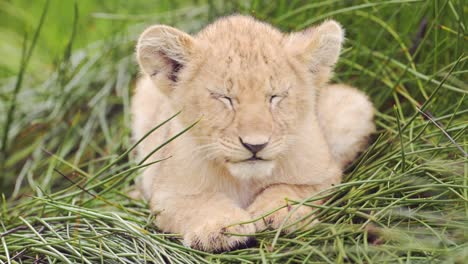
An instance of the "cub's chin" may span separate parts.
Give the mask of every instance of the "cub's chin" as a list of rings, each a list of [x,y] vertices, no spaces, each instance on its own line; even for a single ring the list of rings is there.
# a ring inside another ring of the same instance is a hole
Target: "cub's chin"
[[[250,180],[259,179],[271,176],[272,173],[275,166],[275,162],[270,160],[250,160],[252,161],[232,162],[227,162],[226,165],[228,170],[232,176],[241,180]]]

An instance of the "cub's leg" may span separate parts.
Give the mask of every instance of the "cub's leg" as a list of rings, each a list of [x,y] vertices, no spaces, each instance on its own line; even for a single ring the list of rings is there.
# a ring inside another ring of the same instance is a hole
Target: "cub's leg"
[[[221,194],[215,193],[208,194],[160,198],[154,197],[151,201],[151,208],[156,210],[156,223],[159,228],[166,232],[182,233],[183,237],[183,244],[192,248],[209,252],[221,252],[250,246],[255,240],[247,235],[255,233],[255,225],[251,223],[245,224],[237,224],[237,223],[249,221],[251,218],[248,212],[237,206],[232,200]]]
[[[373,121],[374,113],[373,105],[365,94],[355,88],[339,84],[323,87],[318,98],[318,117],[333,156],[334,156],[342,168],[351,162],[365,147],[369,137],[375,130],[375,125]]]
[[[268,226],[274,229],[281,227],[284,232],[289,233],[297,229],[311,225],[317,222],[316,220],[312,221],[310,216],[313,210],[313,208],[306,205],[292,205],[288,200],[300,201],[314,194],[320,186],[299,185],[277,184],[268,187],[259,194],[251,205],[247,209],[254,219],[258,218],[277,208],[284,206],[285,207],[255,222],[257,231],[265,230]]]

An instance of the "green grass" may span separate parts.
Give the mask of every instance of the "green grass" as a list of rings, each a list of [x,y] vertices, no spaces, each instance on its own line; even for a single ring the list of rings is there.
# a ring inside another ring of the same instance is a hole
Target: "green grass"
[[[30,1],[0,1],[0,57],[0,176],[0,263],[68,263],[124,263],[149,262],[195,263],[222,262],[271,263],[427,263],[432,262],[465,263],[468,258],[468,140],[466,131],[468,124],[467,7],[463,0],[397,1],[231,1],[75,1]],[[127,194],[140,168],[131,154],[129,102],[137,73],[133,52],[136,36],[151,23],[167,23],[193,33],[220,15],[234,12],[250,14],[286,30],[299,30],[327,18],[335,18],[347,29],[347,41],[333,81],[351,84],[367,92],[376,106],[378,130],[369,148],[347,169],[343,183],[333,189],[331,197],[321,206],[311,203],[324,197],[319,194],[299,203],[316,208],[315,215],[322,223],[286,236],[272,229],[256,235],[259,246],[217,255],[188,249],[180,245],[178,234],[162,234],[152,223],[154,219],[145,202],[129,199]]]

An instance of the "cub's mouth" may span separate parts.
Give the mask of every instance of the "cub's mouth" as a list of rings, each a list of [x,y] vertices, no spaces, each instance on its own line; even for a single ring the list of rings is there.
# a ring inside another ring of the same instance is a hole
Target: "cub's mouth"
[[[264,161],[264,159],[258,157],[254,155],[248,159],[247,159],[243,161]]]
[[[254,164],[258,162],[258,163],[263,162],[270,162],[273,160],[266,159],[259,157],[255,156],[253,156],[247,159],[241,160],[237,160],[237,161],[226,159],[226,163],[230,163],[234,164],[245,163]]]

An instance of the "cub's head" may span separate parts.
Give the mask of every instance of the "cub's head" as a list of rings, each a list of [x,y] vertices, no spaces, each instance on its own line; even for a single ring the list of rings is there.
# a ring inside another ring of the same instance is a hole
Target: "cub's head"
[[[168,26],[158,25],[148,28],[140,37],[137,47],[137,58],[143,72],[152,79],[156,87],[166,94],[175,109],[182,109],[181,118],[187,125],[201,118],[201,120],[190,132],[198,145],[197,149],[186,151],[225,166],[234,177],[243,178],[264,177],[270,175],[277,164],[295,149],[296,143],[305,122],[317,122],[315,116],[315,94],[318,88],[329,79],[332,68],[338,58],[344,36],[340,25],[333,21],[327,21],[320,25],[298,32],[285,34],[269,25],[244,16],[231,16],[219,20],[193,36]]]

